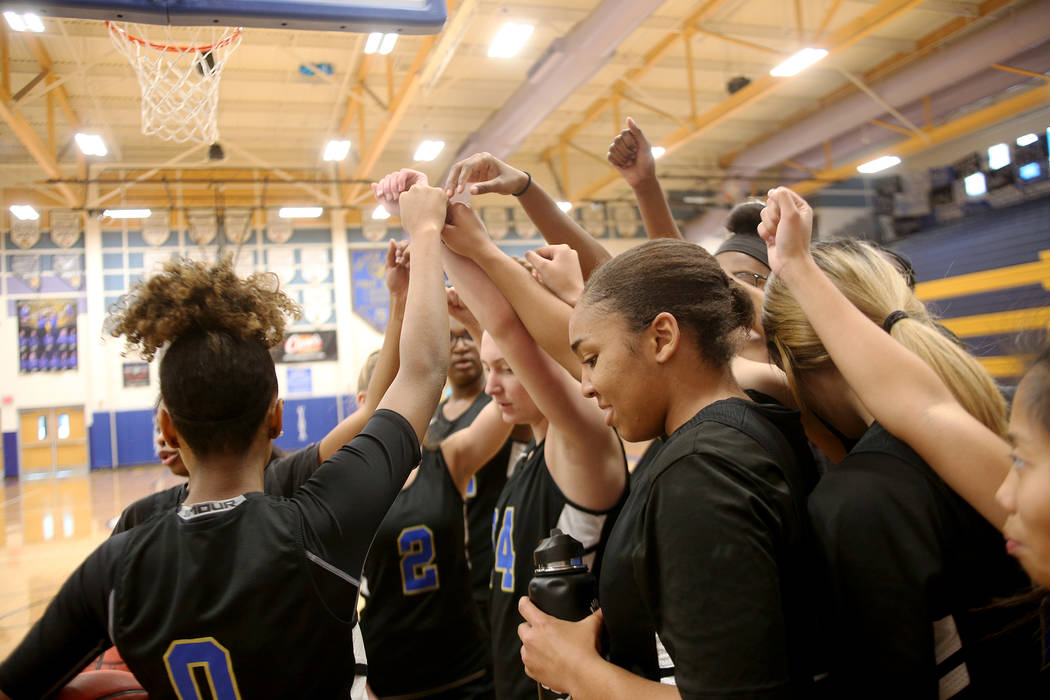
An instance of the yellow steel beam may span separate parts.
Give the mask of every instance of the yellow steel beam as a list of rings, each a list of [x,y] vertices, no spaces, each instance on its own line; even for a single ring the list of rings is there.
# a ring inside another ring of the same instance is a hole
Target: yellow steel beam
[[[658,143],[670,152],[689,142],[770,93],[783,82],[778,78],[767,74],[755,79],[748,85],[698,117],[693,124],[681,127]],[[866,37],[888,23],[921,4],[923,0],[884,0],[857,18],[834,31],[822,45],[833,56]],[[619,180],[619,175],[611,170],[606,175],[588,184],[572,195],[572,201],[578,201],[591,198],[599,191]]]
[[[780,56],[784,55],[782,52],[744,40],[714,32],[705,29],[701,27],[693,27],[695,32],[703,35],[757,51]]]
[[[1018,377],[1024,374],[1034,357],[1030,355],[1010,355],[1006,356],[990,356],[977,358],[982,365],[993,377],[1002,378]]]
[[[1045,289],[1050,289],[1050,250],[1044,250],[1039,253],[1038,261],[960,275],[920,283],[916,285],[915,293],[922,301],[926,302],[959,296],[1007,289],[1032,284],[1041,284]]]
[[[643,76],[659,63],[673,47],[683,32],[689,31],[712,14],[726,0],[707,0],[682,20],[679,29],[668,33],[645,54],[642,64],[625,72],[622,77],[629,82],[634,82]],[[585,110],[584,115],[580,120],[563,131],[557,138],[557,142],[572,140],[585,128],[598,118],[618,100],[616,89],[610,89],[609,94],[596,100]],[[559,146],[554,144],[543,152],[542,157],[549,158]],[[617,123],[622,124],[618,118]]]
[[[1050,81],[1050,76],[1040,73],[997,63],[993,63],[991,67],[1003,71],[1040,79],[1046,81]]]
[[[915,133],[913,130],[880,120],[876,119],[873,119],[868,122],[873,125],[874,125],[906,135],[910,136]]]
[[[6,121],[17,137],[49,177],[53,179],[63,179],[65,175],[45,144],[34,130],[29,122],[13,102],[10,95],[7,91],[0,88],[0,118]],[[78,198],[71,187],[64,183],[60,183],[55,186],[69,205],[74,206],[78,205]]]
[[[856,166],[883,155],[893,155],[903,158],[923,151],[935,145],[951,140],[1036,107],[1044,105],[1050,98],[1050,84],[1029,91],[936,127],[923,129],[920,133],[886,148],[879,152],[837,167],[819,171],[813,179],[791,184],[792,188],[802,195],[809,194],[821,189],[832,182],[844,180],[856,175]]]
[[[818,41],[823,37],[825,31],[841,4],[842,0],[833,0],[832,4],[826,12],[816,30],[815,35]]]

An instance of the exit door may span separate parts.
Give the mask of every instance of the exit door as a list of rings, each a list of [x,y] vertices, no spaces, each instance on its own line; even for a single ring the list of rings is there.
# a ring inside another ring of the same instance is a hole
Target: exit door
[[[79,407],[60,407],[20,411],[21,476],[27,480],[87,472],[88,456],[84,410]]]

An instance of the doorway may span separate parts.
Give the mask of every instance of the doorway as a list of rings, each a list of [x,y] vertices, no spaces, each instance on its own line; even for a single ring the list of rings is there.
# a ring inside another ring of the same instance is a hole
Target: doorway
[[[56,407],[20,411],[21,478],[29,480],[88,473],[88,448],[83,407]]]

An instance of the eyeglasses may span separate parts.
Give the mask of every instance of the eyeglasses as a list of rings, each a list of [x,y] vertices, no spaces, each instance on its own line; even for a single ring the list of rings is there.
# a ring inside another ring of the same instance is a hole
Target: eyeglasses
[[[459,334],[450,334],[450,347],[454,347],[458,341],[462,341],[468,346],[476,344],[470,333],[461,333]]]
[[[751,285],[759,289],[764,289],[768,276],[748,271],[737,271],[732,273],[733,277],[745,284]]]

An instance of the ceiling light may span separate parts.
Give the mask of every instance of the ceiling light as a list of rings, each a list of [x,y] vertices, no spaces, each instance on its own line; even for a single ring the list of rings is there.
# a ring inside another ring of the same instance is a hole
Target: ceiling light
[[[964,178],[964,185],[967,195],[974,197],[985,194],[987,190],[985,175],[979,171]]]
[[[96,134],[76,133],[75,140],[79,148],[84,155],[93,156],[107,156],[108,150],[101,136]]]
[[[988,148],[988,164],[991,169],[997,170],[1011,163],[1010,156],[1010,150],[1008,144],[1004,143],[1000,143]]]
[[[868,174],[875,173],[898,165],[901,161],[900,157],[892,156],[883,156],[857,166],[858,172]]]
[[[398,34],[394,33],[388,33],[383,36],[377,52],[381,55],[387,55],[391,53],[398,39]]]
[[[323,156],[323,161],[341,161],[347,159],[351,145],[351,140],[329,140],[326,145]]]
[[[443,149],[445,142],[438,140],[425,140],[420,143],[413,157],[414,161],[429,161],[434,160]]]
[[[1016,138],[1016,145],[1021,147],[1030,145],[1034,143],[1038,140],[1038,136],[1033,133],[1029,133]]]
[[[103,217],[107,217],[115,219],[149,218],[152,213],[150,209],[146,208],[144,209],[106,209],[102,212]]]
[[[823,58],[828,54],[828,50],[808,47],[799,51],[773,68],[770,72],[771,76],[782,77],[786,77],[795,75]]]
[[[323,207],[281,207],[278,213],[279,217],[288,219],[293,218],[319,218],[323,212]]]
[[[564,212],[569,212],[573,207],[572,203],[567,201],[558,201],[556,204],[559,209]]]
[[[1039,163],[1035,162],[1031,162],[1019,167],[1018,172],[1019,177],[1023,180],[1031,180],[1040,177],[1042,173],[1042,169]]]
[[[367,54],[375,54],[379,48],[383,38],[383,33],[379,32],[374,32],[369,34],[365,44],[364,53]]]
[[[30,205],[11,205],[9,209],[12,214],[20,220],[35,220],[39,219],[39,213]]]
[[[517,22],[506,22],[499,30],[494,37],[488,51],[488,57],[509,58],[516,56],[535,28],[532,24]]]
[[[666,148],[659,146],[653,146],[651,149],[652,156],[655,160],[659,158],[666,153]]]
[[[373,211],[371,217],[374,220],[384,220],[390,218],[390,214],[382,205],[378,205]]]
[[[12,30],[20,32],[30,31],[38,33],[44,32],[45,28],[40,17],[32,13],[27,13],[21,14],[14,12],[8,11],[3,13],[8,24]]]

